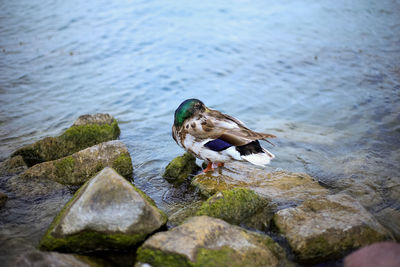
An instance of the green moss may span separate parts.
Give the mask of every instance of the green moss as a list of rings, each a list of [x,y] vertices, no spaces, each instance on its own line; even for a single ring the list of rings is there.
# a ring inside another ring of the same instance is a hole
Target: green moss
[[[213,217],[222,219],[230,223],[239,224],[250,217],[255,214],[261,209],[267,206],[267,202],[252,191],[253,190],[242,188],[235,188],[230,190],[225,190],[212,196],[205,202],[202,205],[199,209],[196,214],[198,216],[205,215]]]
[[[28,166],[32,166],[38,163],[58,159],[69,155],[86,148],[102,142],[117,139],[121,133],[117,122],[115,119],[111,124],[105,124],[101,125],[97,124],[92,124],[73,126],[67,129],[64,133],[57,137],[48,137],[38,141],[35,143],[21,148],[14,152],[12,156],[21,155]]]
[[[112,166],[118,173],[127,178],[131,178],[133,172],[133,168],[131,158],[129,154],[128,153],[126,154],[121,154],[118,158],[113,161]]]
[[[140,247],[137,252],[137,260],[144,263],[149,263],[151,266],[158,267],[166,266],[171,267],[178,267],[193,266],[188,261],[186,257],[173,253],[163,253],[165,252],[159,250],[141,247]]]
[[[184,155],[174,158],[167,166],[164,172],[163,176],[167,181],[172,182],[182,183],[189,175],[193,174],[199,170],[201,168],[196,165],[196,158],[190,154],[189,153],[185,153]]]
[[[69,156],[54,162],[54,165],[56,169],[56,176],[61,179],[62,179],[65,177],[69,177],[73,175],[74,168],[75,164],[75,161],[73,157],[71,156]]]
[[[120,134],[120,130],[118,124],[115,119],[112,124],[105,124],[101,125],[97,124],[89,124],[85,125],[73,126],[67,129],[60,137],[66,144],[72,143],[76,150],[71,153],[73,153],[83,149],[105,141],[112,140],[118,138]]]

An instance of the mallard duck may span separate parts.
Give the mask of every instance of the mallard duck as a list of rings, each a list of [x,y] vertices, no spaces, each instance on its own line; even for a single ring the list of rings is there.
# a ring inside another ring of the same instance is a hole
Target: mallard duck
[[[275,156],[270,152],[261,146],[259,140],[264,140],[268,142],[267,138],[274,138],[275,136],[270,134],[255,132],[246,127],[242,122],[233,117],[211,109],[205,106],[203,102],[197,99],[187,99],[179,105],[174,114],[174,123],[172,127],[172,135],[177,144],[198,158],[205,160],[208,164],[204,172],[210,171],[217,167],[224,166],[224,163],[234,160],[243,161],[247,161],[255,165],[264,166],[270,162]]]

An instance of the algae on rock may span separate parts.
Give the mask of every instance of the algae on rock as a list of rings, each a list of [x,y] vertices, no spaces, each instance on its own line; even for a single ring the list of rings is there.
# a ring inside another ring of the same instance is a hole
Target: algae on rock
[[[205,215],[225,220],[226,222],[237,225],[244,225],[248,227],[262,230],[266,228],[273,214],[273,207],[269,205],[269,202],[253,192],[252,190],[244,188],[235,188],[230,190],[226,190],[216,193],[205,202],[202,205],[197,211],[196,216]]]
[[[157,230],[166,223],[166,215],[155,206],[153,201],[137,188],[113,170],[112,168],[107,167],[88,181],[76,192],[74,196],[64,207],[60,213],[56,216],[45,235],[40,242],[40,248],[47,250],[53,250],[71,252],[87,252],[99,250],[123,250],[128,249],[142,241],[150,234]]]
[[[318,184],[318,182],[309,175],[302,173],[296,173],[281,171],[274,171],[272,172],[261,169],[248,164],[238,162],[236,163],[230,163],[225,165],[226,167],[216,170],[212,173],[200,174],[193,178],[192,185],[198,188],[204,196],[209,197],[218,192],[224,190],[232,189],[238,187],[246,188],[250,189],[263,198],[275,203],[285,204],[299,203],[308,198],[315,196],[328,194],[328,190]]]
[[[118,140],[113,140],[90,147],[66,157],[57,160],[40,163],[35,165],[24,172],[20,178],[43,179],[43,178],[53,180],[62,184],[75,185],[82,184],[99,171],[105,167],[112,167],[120,174],[129,179],[131,178],[133,169],[130,155],[127,148],[123,142]]]
[[[186,152],[181,156],[179,156],[175,158],[169,163],[165,169],[163,176],[167,181],[172,182],[181,183],[187,179],[191,174],[195,174],[200,168],[200,167],[196,165],[196,158],[192,155],[191,154]]]
[[[29,145],[24,146],[13,153],[13,156],[21,155],[28,166],[32,166],[38,163],[49,161],[61,158],[96,144],[107,141],[117,139],[121,133],[117,122],[113,117],[108,114],[97,114],[93,115],[86,115],[80,116],[74,124],[58,137],[48,137]]]
[[[340,256],[349,249],[353,249],[373,243],[392,238],[389,232],[379,224],[373,216],[367,211],[353,198],[345,194],[338,194],[334,195],[330,195],[304,201],[300,206],[293,208],[288,208],[278,211],[274,216],[274,221],[279,230],[287,239],[292,249],[301,262],[317,262],[323,260]]]
[[[291,264],[287,261],[284,250],[268,236],[247,231],[239,227],[231,225],[222,220],[206,216],[198,216],[191,218],[181,225],[164,232],[160,232],[150,237],[139,249],[137,253],[139,262],[143,263],[147,263],[155,267],[162,266],[268,266],[287,266]]]

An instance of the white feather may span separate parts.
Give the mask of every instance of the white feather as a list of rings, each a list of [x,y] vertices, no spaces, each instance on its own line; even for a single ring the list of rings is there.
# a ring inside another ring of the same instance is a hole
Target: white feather
[[[261,166],[264,166],[270,163],[271,159],[273,159],[275,156],[267,150],[263,149],[264,151],[264,153],[251,154],[246,156],[242,156],[243,159],[253,164]]]

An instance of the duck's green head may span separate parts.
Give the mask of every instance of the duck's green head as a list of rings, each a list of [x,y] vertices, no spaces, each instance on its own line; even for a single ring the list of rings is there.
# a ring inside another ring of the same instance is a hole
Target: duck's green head
[[[186,119],[191,117],[196,113],[205,111],[206,109],[205,105],[200,100],[196,99],[188,99],[183,102],[180,105],[176,110],[175,113],[174,124],[176,127],[180,127]]]

